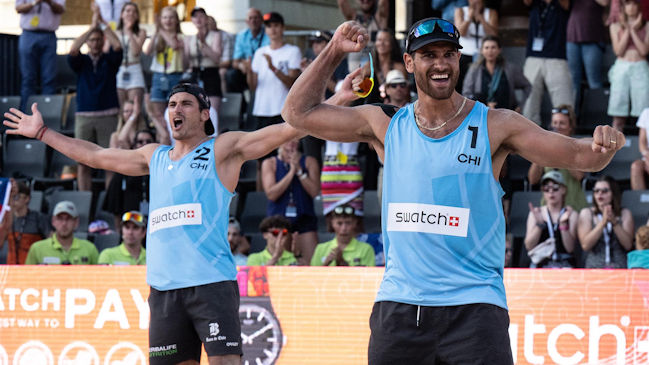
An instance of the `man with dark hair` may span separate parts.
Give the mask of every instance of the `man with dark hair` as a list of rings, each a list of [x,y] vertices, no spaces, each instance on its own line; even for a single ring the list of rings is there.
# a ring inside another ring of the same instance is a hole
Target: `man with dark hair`
[[[6,213],[0,228],[0,248],[5,244],[8,244],[7,264],[24,264],[29,250],[32,244],[37,241],[41,240],[48,236],[50,231],[50,226],[46,216],[37,211],[29,209],[29,205],[31,200],[31,189],[23,182],[17,182],[11,178],[12,187],[9,198],[9,204],[11,211]]]
[[[284,123],[252,132],[227,132],[215,138],[208,137],[209,117],[209,100],[202,88],[191,84],[179,84],[172,89],[168,104],[173,138],[177,141],[174,147],[151,143],[134,150],[102,148],[89,142],[71,138],[47,129],[36,106],[32,107],[33,115],[27,115],[15,109],[5,114],[8,134],[17,134],[38,139],[71,158],[92,167],[112,170],[127,175],[150,175],[149,218],[147,241],[147,281],[151,288],[149,300],[151,315],[149,331],[150,364],[198,364],[203,344],[211,364],[231,365],[239,364],[242,352],[241,333],[238,315],[239,295],[236,279],[236,269],[227,238],[227,231],[230,202],[237,184],[241,167],[244,161],[262,157],[286,141],[301,136],[296,130]]]
[[[283,216],[279,215],[274,215],[263,219],[259,227],[267,243],[266,247],[263,251],[255,253],[249,255],[247,265],[250,266],[281,266],[298,265],[297,259],[291,251],[291,249],[295,242],[298,233],[293,231],[290,221]]]
[[[593,171],[600,171],[625,143],[624,135],[608,126],[597,126],[591,139],[574,139],[544,130],[519,114],[505,109],[488,109],[484,104],[466,99],[454,90],[459,74],[459,30],[451,23],[439,18],[428,18],[415,23],[408,32],[404,59],[407,72],[414,73],[419,100],[398,110],[391,106],[364,105],[350,108],[323,104],[321,100],[326,81],[345,54],[362,49],[367,41],[367,31],[357,23],[349,22],[340,25],[326,48],[291,88],[281,115],[292,125],[327,140],[360,141],[371,144],[385,163],[382,212],[386,267],[370,320],[371,335],[368,354],[369,364],[465,364],[470,363],[513,364],[508,332],[509,322],[503,279],[505,247],[505,223],[501,204],[502,190],[497,179],[507,154],[515,153],[542,165]]]
[[[274,12],[264,14],[264,30],[271,43],[256,50],[247,73],[247,80],[250,90],[255,92],[252,114],[257,120],[258,128],[282,122],[281,109],[289,89],[300,74],[301,52],[299,48],[284,41],[284,20],[281,14]]]
[[[98,12],[94,12],[90,28],[76,39],[71,46],[68,61],[71,68],[78,76],[77,87],[77,110],[75,114],[75,137],[95,143],[103,147],[108,147],[111,135],[117,128],[119,109],[116,82],[116,76],[122,61],[121,43],[110,27],[105,24]],[[77,173],[78,189],[87,191],[91,190],[91,168],[79,163]],[[104,37],[111,44],[107,53],[103,53]],[[88,47],[88,54],[83,54],[79,51],[85,43]],[[108,184],[110,174],[107,174],[106,179]]]
[[[100,254],[98,260],[98,264],[119,265],[146,265],[146,252],[143,246],[143,242],[146,235],[146,223],[144,215],[138,211],[128,211],[122,215],[121,222],[121,229],[122,243],[117,246],[104,249]]]

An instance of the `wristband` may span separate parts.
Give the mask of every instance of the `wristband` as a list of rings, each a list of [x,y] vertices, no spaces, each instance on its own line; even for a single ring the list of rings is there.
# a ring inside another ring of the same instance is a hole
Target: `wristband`
[[[46,125],[44,125],[40,127],[35,136],[35,138],[39,140],[39,141],[43,139],[42,138],[44,134],[48,128]]]
[[[536,223],[536,226],[542,229],[546,227],[546,223]]]
[[[559,228],[560,231],[567,231],[569,230],[569,226],[567,225],[560,225]]]

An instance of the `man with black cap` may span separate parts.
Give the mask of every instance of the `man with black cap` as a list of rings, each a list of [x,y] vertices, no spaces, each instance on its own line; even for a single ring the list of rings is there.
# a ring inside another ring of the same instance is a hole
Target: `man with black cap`
[[[286,141],[300,136],[297,131],[285,123],[271,126],[252,132],[229,132],[210,139],[209,100],[202,88],[191,84],[179,84],[172,89],[168,104],[173,137],[177,141],[174,147],[157,144],[149,144],[133,150],[102,148],[89,142],[70,138],[47,128],[36,105],[32,106],[33,115],[27,115],[15,109],[5,114],[8,134],[18,134],[38,139],[71,158],[92,167],[112,170],[127,175],[150,175],[149,216],[147,243],[147,281],[151,288],[149,300],[151,318],[149,330],[150,364],[198,364],[203,343],[211,364],[239,364],[242,351],[241,334],[238,315],[239,295],[236,279],[236,269],[227,238],[229,208],[243,161],[260,158]]]
[[[280,113],[288,91],[300,74],[301,51],[298,47],[284,42],[284,18],[278,13],[273,12],[263,15],[264,31],[270,40],[270,44],[257,49],[252,60],[251,67],[247,68],[247,80],[250,90],[255,92],[254,104],[252,114],[257,120],[257,124],[259,128],[269,125],[283,122]]]
[[[414,74],[419,100],[398,110],[391,106],[364,105],[351,108],[322,104],[321,97],[327,80],[346,53],[361,50],[367,41],[367,31],[354,21],[340,25],[324,51],[301,76],[290,90],[282,114],[290,124],[323,139],[345,141],[363,141],[371,144],[384,162],[384,177],[382,211],[386,267],[370,320],[371,333],[368,355],[370,364],[466,364],[471,363],[512,364],[512,357],[508,334],[509,321],[503,280],[505,247],[505,225],[501,200],[503,192],[498,182],[500,170],[507,155],[515,152],[540,165],[599,172],[610,160],[616,151],[624,145],[625,137],[608,126],[597,126],[591,139],[574,139],[544,130],[515,112],[502,109],[490,110],[483,104],[465,98],[455,91],[459,70],[459,32],[453,24],[441,19],[429,18],[415,23],[408,32],[404,61],[407,71]]]

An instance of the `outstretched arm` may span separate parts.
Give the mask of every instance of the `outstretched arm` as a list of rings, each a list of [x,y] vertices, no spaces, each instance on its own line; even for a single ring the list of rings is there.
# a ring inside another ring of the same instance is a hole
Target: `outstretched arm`
[[[368,39],[367,31],[361,26],[354,22],[347,22],[339,26],[333,38],[322,52],[295,82],[289,92],[282,111],[282,117],[291,125],[310,134],[322,139],[348,142],[355,141],[374,142],[378,140],[382,143],[389,119],[379,107],[368,105],[353,108],[330,105],[322,102],[327,83],[332,74],[347,52],[356,52],[363,49]]]
[[[532,162],[542,166],[571,169],[583,171],[599,171],[605,167],[613,157],[616,151],[623,147],[626,139],[622,133],[608,126],[601,125],[596,127],[592,138],[573,139],[551,131],[546,131],[516,112],[500,109],[489,112],[489,134],[494,136],[492,143],[492,152],[501,146],[494,146],[493,143],[501,142],[504,147]]]
[[[9,112],[4,114],[5,120],[4,125],[10,128],[5,133],[12,135],[20,135],[30,138],[37,138],[61,153],[78,162],[94,168],[114,171],[126,175],[136,176],[149,174],[148,163],[158,144],[147,145],[137,150],[130,150],[103,148],[90,142],[65,136],[44,126],[44,122],[35,102],[32,106],[33,115],[28,115],[12,107]]]

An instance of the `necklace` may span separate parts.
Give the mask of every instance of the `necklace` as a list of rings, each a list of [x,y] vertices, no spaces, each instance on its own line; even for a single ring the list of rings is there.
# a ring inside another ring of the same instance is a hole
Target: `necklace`
[[[440,129],[444,127],[448,122],[448,121],[452,120],[458,116],[463,109],[466,103],[467,99],[466,97],[463,97],[463,101],[461,105],[455,114],[440,125],[435,127],[427,127],[420,123],[419,118],[415,110],[418,103],[418,101],[414,104],[416,104],[413,110],[414,115],[416,124],[420,127],[427,130],[431,131],[435,131]]]

